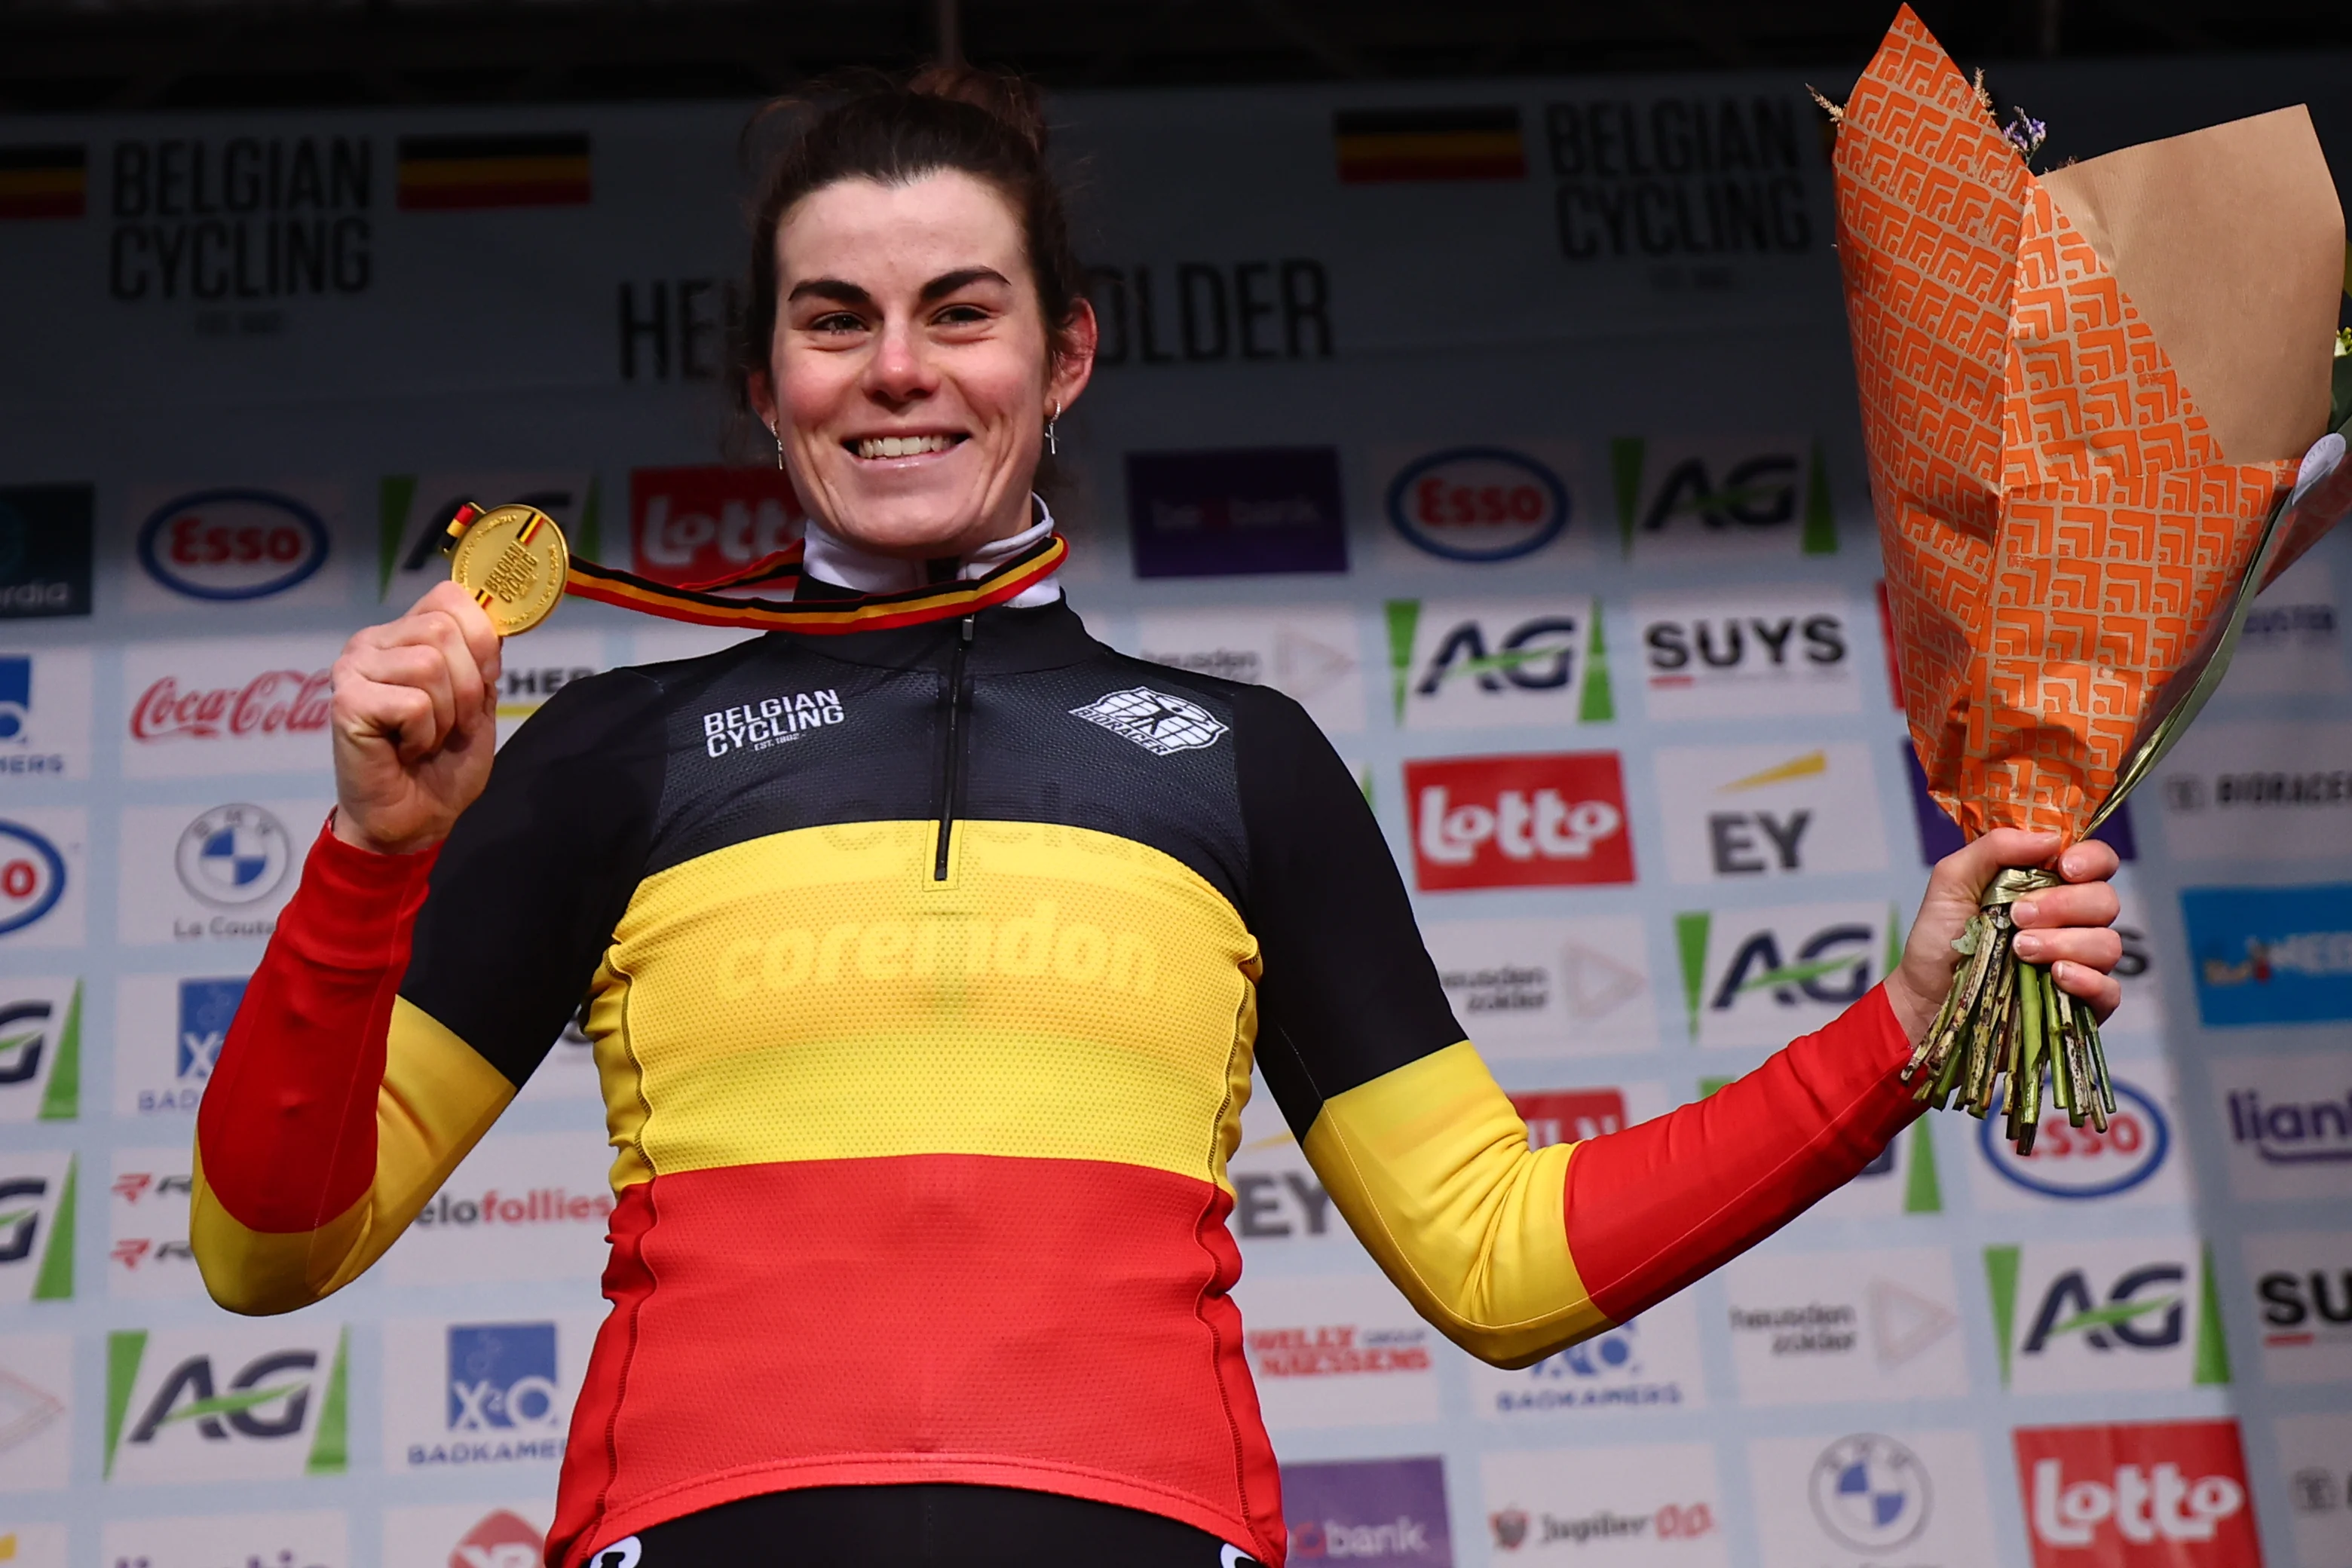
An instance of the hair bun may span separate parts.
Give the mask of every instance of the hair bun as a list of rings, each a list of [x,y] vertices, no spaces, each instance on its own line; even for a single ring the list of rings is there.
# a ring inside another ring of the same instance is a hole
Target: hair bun
[[[929,65],[917,71],[904,85],[908,94],[963,103],[981,110],[1003,124],[1028,146],[1033,155],[1043,160],[1049,136],[1041,98],[1034,86],[1021,77],[961,62]]]

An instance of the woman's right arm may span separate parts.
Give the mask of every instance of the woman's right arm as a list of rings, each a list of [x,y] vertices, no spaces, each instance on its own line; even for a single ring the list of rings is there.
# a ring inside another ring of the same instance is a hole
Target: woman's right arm
[[[222,1306],[248,1314],[292,1310],[340,1289],[384,1252],[514,1096],[585,992],[642,863],[661,727],[645,713],[650,682],[624,672],[563,689],[518,734],[492,771],[499,641],[476,605],[445,584],[398,621],[359,633],[336,665],[334,731],[338,811],[312,851],[224,1045],[198,1115],[192,1244],[210,1292]]]

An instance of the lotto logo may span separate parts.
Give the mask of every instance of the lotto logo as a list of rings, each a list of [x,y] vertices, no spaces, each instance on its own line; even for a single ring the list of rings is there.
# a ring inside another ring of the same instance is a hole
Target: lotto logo
[[[1406,793],[1412,820],[1417,885],[1424,891],[1501,887],[1627,883],[1635,880],[1619,756],[1603,752],[1476,757],[1408,762],[1405,766]]]
[[[2037,1568],[2244,1568],[2262,1560],[2236,1422],[2216,1420],[2019,1429],[2012,1436]]]

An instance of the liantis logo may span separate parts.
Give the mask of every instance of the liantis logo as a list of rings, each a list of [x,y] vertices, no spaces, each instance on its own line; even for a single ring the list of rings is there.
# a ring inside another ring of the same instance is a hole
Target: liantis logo
[[[2255,1089],[2231,1090],[2227,1097],[2231,1142],[2251,1149],[2263,1163],[2282,1165],[2339,1164],[2352,1163],[2352,1091],[2337,1099],[2266,1101]]]

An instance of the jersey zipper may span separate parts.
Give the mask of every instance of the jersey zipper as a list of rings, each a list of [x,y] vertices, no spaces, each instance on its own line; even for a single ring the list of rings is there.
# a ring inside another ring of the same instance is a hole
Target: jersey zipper
[[[946,881],[949,872],[950,842],[963,766],[967,659],[975,636],[975,616],[969,615],[961,617],[950,667],[948,708],[945,738],[946,746],[933,876],[935,881]]]

